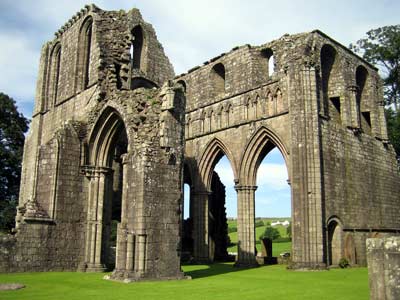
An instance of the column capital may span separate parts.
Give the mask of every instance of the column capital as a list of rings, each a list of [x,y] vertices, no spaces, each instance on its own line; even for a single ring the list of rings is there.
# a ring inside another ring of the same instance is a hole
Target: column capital
[[[356,92],[360,89],[359,88],[357,85],[353,84],[349,85],[345,88],[349,91],[352,92]]]
[[[249,191],[253,191],[257,190],[258,186],[249,186],[239,185],[235,185],[234,187],[236,191],[243,191],[241,190]]]
[[[91,178],[94,177],[98,177],[103,174],[104,175],[106,175],[112,173],[113,171],[111,168],[107,167],[95,166],[89,165],[85,165],[81,167],[81,173],[87,177]]]
[[[192,193],[192,195],[196,196],[197,195],[203,195],[208,196],[212,194],[212,192],[211,191],[203,190],[194,190]]]

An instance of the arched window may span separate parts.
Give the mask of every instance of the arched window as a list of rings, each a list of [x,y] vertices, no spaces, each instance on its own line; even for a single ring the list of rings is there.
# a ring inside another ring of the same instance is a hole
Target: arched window
[[[50,77],[49,78],[50,82],[48,86],[48,95],[47,100],[44,106],[45,111],[46,110],[50,109],[51,102],[53,106],[56,104],[57,100],[58,91],[59,91],[58,87],[60,75],[61,57],[61,47],[60,43],[57,43],[53,48],[50,58],[50,69],[49,73]]]
[[[131,34],[131,45],[130,50],[131,68],[134,69],[141,69],[142,65],[142,55],[144,38],[143,37],[143,31],[141,27],[142,26],[137,26],[132,29]]]
[[[261,65],[264,65],[264,71],[266,74],[267,79],[271,76],[272,76],[275,71],[275,62],[273,52],[271,48],[266,48],[261,51],[261,55],[263,59],[264,63]]]
[[[364,132],[371,134],[371,120],[370,109],[368,103],[368,89],[367,84],[368,76],[368,72],[364,66],[358,66],[356,70],[356,83],[357,87],[356,102],[356,112],[360,121],[360,125]]]
[[[80,32],[79,37],[78,52],[77,75],[77,84],[78,90],[83,90],[87,88],[90,84],[91,80],[91,72],[90,68],[91,62],[92,35],[93,20],[92,17],[88,17],[83,23]]]
[[[225,93],[225,68],[223,64],[221,63],[217,63],[219,64],[214,65],[211,71],[211,73],[210,80],[211,78],[214,94],[214,96],[224,95]]]
[[[180,80],[176,83],[182,87],[184,93],[186,93],[187,89],[187,88],[186,84],[184,80]]]
[[[321,111],[326,114],[332,119],[341,124],[341,101],[340,96],[337,91],[339,90],[338,86],[340,79],[340,69],[337,57],[337,53],[335,49],[330,45],[324,45],[321,49],[320,57],[321,63],[321,83],[323,100],[321,104]]]

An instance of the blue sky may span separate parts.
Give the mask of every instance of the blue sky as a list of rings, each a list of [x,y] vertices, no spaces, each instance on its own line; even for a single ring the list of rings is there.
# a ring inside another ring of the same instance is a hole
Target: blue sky
[[[286,33],[295,33],[319,29],[345,45],[362,37],[368,29],[399,23],[400,1],[364,0],[338,0],[334,1],[312,0],[282,0],[278,1],[260,0],[243,1],[235,0],[168,0],[101,0],[94,3],[101,8],[111,10],[128,9],[135,7],[140,9],[145,20],[153,24],[158,36],[175,68],[177,75],[211,58],[236,46],[248,43],[256,45],[278,38]],[[43,42],[53,39],[55,33],[65,22],[88,2],[79,0],[60,1],[48,0],[0,0],[0,90],[14,98],[24,114],[30,117],[32,112],[40,51]]]
[[[287,33],[297,33],[319,29],[346,46],[364,36],[369,29],[399,23],[400,0],[374,0],[338,0],[334,1],[312,0],[281,0],[277,1],[263,0],[201,0],[101,0],[94,3],[101,8],[107,10],[129,9],[135,7],[140,9],[145,20],[153,25],[162,44],[175,69],[175,73],[179,74],[239,45],[247,44],[258,45],[275,39]],[[0,91],[7,94],[16,100],[20,110],[29,118],[32,114],[40,51],[44,42],[53,39],[55,33],[67,20],[84,6],[88,2],[79,0],[60,1],[48,0],[0,0]],[[260,168],[263,175],[258,177],[263,178],[256,195],[256,216],[288,216],[290,212],[290,192],[287,182],[286,166],[278,153],[272,152],[264,161]],[[227,188],[228,204],[228,215],[235,215],[236,195],[232,187],[233,179],[228,160],[221,160],[217,167],[221,177]]]

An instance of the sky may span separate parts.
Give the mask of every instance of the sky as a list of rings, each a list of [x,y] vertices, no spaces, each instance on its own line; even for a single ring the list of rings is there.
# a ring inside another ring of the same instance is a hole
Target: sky
[[[319,29],[346,46],[365,36],[367,30],[388,25],[393,25],[399,23],[400,0],[337,0],[333,1],[315,0],[280,1],[260,0],[151,0],[102,0],[93,2],[99,7],[106,10],[128,9],[135,7],[140,9],[145,20],[153,25],[162,44],[175,69],[175,74],[180,74],[236,46],[246,44],[259,45],[278,38],[287,33],[291,34]],[[16,100],[20,111],[26,116],[30,118],[32,114],[40,51],[43,43],[54,38],[54,33],[72,16],[89,2],[78,0],[59,1],[51,0],[0,0],[0,91],[7,94]],[[273,159],[269,164],[282,167],[271,172],[282,175],[283,163]],[[269,197],[257,196],[261,202],[274,202]],[[228,169],[227,164],[222,161],[221,165]],[[263,163],[260,169],[265,168]]]

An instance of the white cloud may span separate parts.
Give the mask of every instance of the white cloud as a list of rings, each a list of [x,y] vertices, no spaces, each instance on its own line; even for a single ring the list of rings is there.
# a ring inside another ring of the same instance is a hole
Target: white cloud
[[[26,39],[22,33],[17,31],[11,32],[0,32],[0,44],[3,45],[0,49],[0,90],[18,99],[26,99],[33,100],[34,91],[36,82],[37,70],[39,62],[39,54]]]
[[[282,0],[278,1],[252,0],[251,3],[237,0],[206,0],[202,1],[174,0],[169,1],[161,0],[129,0],[113,1],[99,0],[95,3],[102,9],[111,10],[128,9],[135,7],[140,9],[145,20],[152,23],[165,50],[175,68],[177,75],[223,52],[228,51],[235,46],[247,43],[258,45],[279,37],[285,33],[296,33],[319,28],[346,46],[363,36],[365,32],[372,28],[398,23],[399,1],[391,1],[359,0],[355,1],[339,0],[332,2],[315,0],[305,1]],[[2,73],[0,80],[0,89],[15,98],[33,101],[41,43],[53,38],[53,33],[86,4],[85,0],[64,1],[42,0],[33,1],[29,0],[0,0],[0,30],[1,36],[0,69]]]
[[[265,185],[269,189],[276,191],[283,190],[287,189],[288,185],[287,180],[288,178],[286,164],[266,163],[262,163],[259,168],[257,175],[257,184],[259,187]]]

